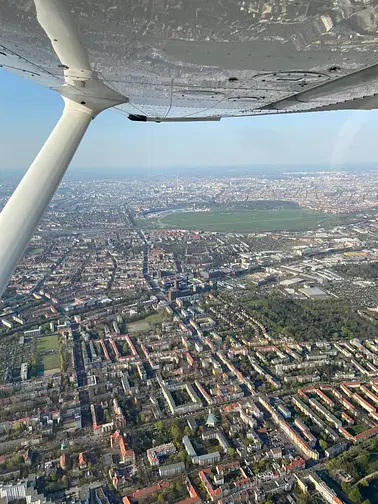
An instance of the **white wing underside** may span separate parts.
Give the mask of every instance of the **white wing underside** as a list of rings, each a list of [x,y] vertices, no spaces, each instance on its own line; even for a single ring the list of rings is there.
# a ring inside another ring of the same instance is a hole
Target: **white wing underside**
[[[65,0],[65,5],[80,36],[90,67],[108,87],[127,98],[128,102],[115,107],[117,111],[136,120],[214,120],[224,117],[346,109],[372,109],[378,107],[378,66],[377,61],[378,39],[377,1],[350,2],[346,0],[121,0]],[[3,0],[0,9],[0,63],[4,68],[59,91],[64,83],[64,71],[69,66],[64,58],[70,48],[61,47],[58,58],[56,48],[37,18],[36,2],[29,0]]]

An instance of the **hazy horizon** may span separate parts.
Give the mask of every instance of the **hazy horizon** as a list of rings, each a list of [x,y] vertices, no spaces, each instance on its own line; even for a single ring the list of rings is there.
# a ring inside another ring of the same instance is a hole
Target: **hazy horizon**
[[[257,176],[272,176],[290,172],[297,173],[303,172],[344,171],[358,172],[363,171],[374,171],[378,170],[378,163],[363,163],[359,164],[322,165],[318,164],[298,165],[263,165],[247,166],[205,166],[153,167],[71,167],[67,172],[63,180],[82,179],[99,179],[130,178],[128,177],[138,178],[138,176],[147,177],[177,176],[188,177],[193,176],[197,177],[204,176],[230,177],[234,176],[239,177],[256,175]],[[0,181],[20,179],[28,168],[0,169]]]

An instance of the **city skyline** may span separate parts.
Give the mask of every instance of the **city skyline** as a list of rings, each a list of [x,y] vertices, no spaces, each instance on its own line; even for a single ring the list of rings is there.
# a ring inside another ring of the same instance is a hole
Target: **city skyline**
[[[360,164],[376,162],[374,126],[377,115],[377,111],[332,112],[231,119],[224,119],[219,122],[158,124],[152,123],[131,123],[125,116],[113,111],[107,111],[94,121],[76,155],[69,172],[77,168],[122,168],[203,167],[214,167],[266,165],[324,165],[329,167],[347,164]],[[0,171],[16,169],[24,170],[29,166],[58,119],[62,108],[62,101],[58,94],[2,70],[0,76],[0,108],[2,112],[0,131],[3,141]]]

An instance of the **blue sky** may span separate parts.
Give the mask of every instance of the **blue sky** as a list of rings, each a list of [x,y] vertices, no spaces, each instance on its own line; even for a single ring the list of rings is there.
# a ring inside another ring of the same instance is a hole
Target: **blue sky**
[[[93,121],[72,163],[72,168],[109,167],[127,168],[132,167],[229,166],[293,164],[297,165],[316,164],[327,165],[375,163],[378,159],[377,128],[378,111],[342,112],[287,115],[278,116],[235,119],[224,119],[218,123],[166,124],[134,123],[118,113],[106,111]],[[60,116],[63,102],[58,94],[0,69],[0,170],[17,169],[27,169]]]

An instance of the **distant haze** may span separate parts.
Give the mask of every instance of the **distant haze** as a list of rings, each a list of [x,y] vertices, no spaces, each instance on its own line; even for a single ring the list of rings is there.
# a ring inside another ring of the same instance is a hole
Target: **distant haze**
[[[307,173],[314,173],[326,171],[366,172],[378,170],[378,161],[377,164],[335,165],[271,165],[227,167],[223,166],[217,167],[212,166],[194,167],[187,166],[179,167],[170,166],[164,167],[107,167],[82,167],[72,166],[66,173],[65,180],[88,180],[95,179],[99,180],[114,179],[165,177],[243,177],[263,176],[271,178],[274,177],[280,177],[285,174],[306,172]],[[0,169],[0,180],[12,180],[16,181],[20,180],[27,168],[23,169]]]

